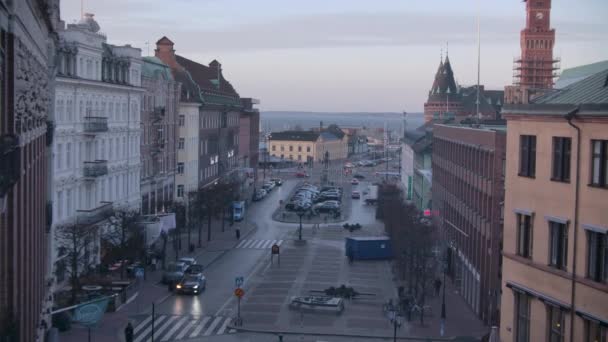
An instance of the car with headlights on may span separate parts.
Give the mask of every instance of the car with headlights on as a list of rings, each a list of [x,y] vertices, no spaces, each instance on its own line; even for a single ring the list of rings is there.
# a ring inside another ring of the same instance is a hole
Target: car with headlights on
[[[206,289],[206,279],[204,275],[200,273],[196,274],[187,274],[176,284],[175,288],[175,292],[179,294],[199,294]]]

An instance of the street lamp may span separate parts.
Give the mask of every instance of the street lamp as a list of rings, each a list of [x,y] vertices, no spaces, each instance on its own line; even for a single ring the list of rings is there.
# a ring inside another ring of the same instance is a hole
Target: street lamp
[[[304,210],[300,208],[300,209],[297,210],[297,214],[299,217],[299,240],[302,241],[302,217],[304,216],[305,212]]]
[[[391,322],[393,325],[393,341],[396,342],[397,340],[397,331],[398,327],[400,327],[403,321],[403,316],[398,304],[393,306],[388,311]]]

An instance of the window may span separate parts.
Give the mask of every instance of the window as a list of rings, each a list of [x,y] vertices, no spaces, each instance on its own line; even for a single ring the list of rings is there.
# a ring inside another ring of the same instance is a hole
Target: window
[[[548,326],[549,324],[548,330],[549,342],[560,342],[564,341],[564,314],[560,308],[552,305],[547,305],[548,317]]]
[[[608,140],[592,140],[592,155],[591,178],[591,185],[602,187],[608,187]]]
[[[184,163],[182,162],[178,163],[177,164],[177,170],[178,174],[183,174],[184,172]]]
[[[273,145],[272,147],[272,151],[276,151],[276,145]]]
[[[302,146],[298,146],[298,152],[302,152]]]
[[[178,145],[178,149],[183,150],[185,147],[185,138],[179,138]]]
[[[177,185],[177,197],[182,198],[184,195],[184,185]]]
[[[529,342],[530,318],[530,302],[529,298],[526,294],[518,292],[514,292],[515,300],[515,313],[516,317],[515,322],[515,342]]]
[[[597,321],[585,320],[585,342],[608,342],[607,333],[607,329],[603,326]]]
[[[311,152],[311,147],[309,146],[307,146],[307,152]]]
[[[555,181],[569,182],[570,178],[570,165],[571,143],[571,139],[563,137],[553,137],[553,154],[552,177],[551,179]]]
[[[517,214],[517,255],[527,258],[532,258],[532,217],[529,215]]]
[[[58,144],[57,146],[56,159],[56,168],[57,170],[61,170],[63,168],[62,161],[63,148],[62,144]]]
[[[184,127],[185,125],[185,116],[183,115],[179,115],[178,121],[179,119],[179,125],[180,127]]]
[[[606,233],[602,233],[591,231],[587,231],[587,276],[594,281],[608,283],[608,236]]]
[[[535,177],[536,151],[536,136],[526,135],[520,135],[520,156],[519,175],[527,177]]]
[[[284,150],[284,146],[282,144],[280,147],[281,152],[285,151]]]
[[[292,152],[293,152],[293,147],[291,144],[289,147],[289,151]]]
[[[565,223],[561,223],[557,222],[549,221],[550,237],[549,244],[550,242],[549,249],[550,255],[549,262],[550,266],[565,270],[567,263],[567,228]]]
[[[71,143],[67,143],[66,146],[66,166],[67,168],[71,168],[72,166],[72,156],[71,147]]]

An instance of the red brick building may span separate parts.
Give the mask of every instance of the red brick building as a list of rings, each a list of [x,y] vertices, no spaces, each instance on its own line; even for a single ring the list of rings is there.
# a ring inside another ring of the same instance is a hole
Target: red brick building
[[[448,56],[445,61],[441,61],[435,76],[427,101],[424,105],[424,114],[425,122],[435,121],[452,120],[459,122],[464,119],[472,117],[477,117],[477,86],[465,87],[461,87],[456,83],[453,70]],[[503,91],[489,91],[480,85],[479,94],[479,111],[482,119],[494,119],[498,117],[503,103]]]
[[[50,221],[47,210],[48,168],[48,147],[52,141],[52,127],[48,124],[53,101],[54,56],[57,39],[57,27],[59,12],[58,1],[50,0],[0,2],[0,209],[0,341],[27,342],[40,340],[50,325],[47,309],[51,303],[49,296],[50,285],[45,277],[47,273],[48,248]]]
[[[521,32],[520,44],[521,48],[521,57],[514,59],[514,75],[513,86],[505,87],[505,99],[507,103],[528,103],[532,99],[545,93],[549,89],[553,88],[556,72],[559,68],[559,59],[553,57],[553,49],[555,41],[555,30],[550,27],[551,0],[535,0],[526,2],[526,26]]]
[[[258,109],[253,106],[259,104],[259,100],[250,98],[242,98],[241,101],[243,108],[240,114],[239,125],[239,152],[238,150],[239,159],[242,160],[242,166],[245,167],[257,168],[259,157],[259,144],[260,114]]]
[[[506,126],[502,125],[477,124],[473,125],[434,125],[432,165],[433,175],[432,199],[435,222],[442,233],[445,244],[448,273],[459,289],[460,293],[471,308],[486,324],[497,324],[500,317],[498,313],[500,300],[501,273],[502,205],[504,198],[504,173],[506,141]]]

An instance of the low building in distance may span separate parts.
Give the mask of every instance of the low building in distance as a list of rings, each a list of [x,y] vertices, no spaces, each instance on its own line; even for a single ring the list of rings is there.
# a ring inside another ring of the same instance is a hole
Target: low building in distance
[[[269,138],[269,152],[270,156],[302,163],[323,162],[327,151],[330,160],[337,160],[347,158],[348,148],[346,135],[337,128],[332,130],[328,128],[321,131],[294,131],[272,132]]]
[[[506,123],[499,121],[487,121],[483,123],[457,124],[436,124],[433,129],[432,174],[432,186],[433,219],[443,237],[448,274],[471,309],[488,325],[498,325],[501,281],[502,206],[504,199],[504,169],[506,154]]]
[[[606,340],[608,317],[608,207],[608,69],[538,98],[527,104],[509,104],[502,110],[507,123],[507,155],[511,156],[506,166],[501,314],[500,335],[502,340],[535,341],[551,341],[558,340],[581,341],[585,340],[599,341]]]

